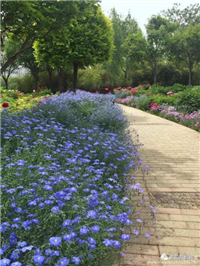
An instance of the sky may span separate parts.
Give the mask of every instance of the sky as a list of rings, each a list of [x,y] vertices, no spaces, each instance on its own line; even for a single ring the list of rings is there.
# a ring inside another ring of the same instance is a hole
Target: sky
[[[181,4],[180,8],[183,9],[191,4],[200,3],[200,0],[182,0],[177,1],[169,0],[168,1],[162,0],[158,1],[144,0],[139,1],[131,0],[102,0],[101,6],[104,13],[108,16],[109,16],[110,11],[114,6],[117,11],[117,13],[122,15],[125,16],[127,15],[129,10],[132,17],[133,18],[135,18],[138,23],[139,26],[142,30],[144,34],[146,33],[145,28],[145,24],[149,23],[148,22],[148,19],[153,15],[160,13],[160,11],[165,10],[172,7],[174,2],[175,3],[179,3]]]

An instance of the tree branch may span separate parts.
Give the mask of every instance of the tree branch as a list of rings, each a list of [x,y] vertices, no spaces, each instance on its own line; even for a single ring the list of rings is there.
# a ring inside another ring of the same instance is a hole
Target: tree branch
[[[32,41],[30,45],[28,45],[30,38],[28,35],[25,40],[21,46],[18,52],[17,52],[7,60],[5,64],[1,67],[1,73],[5,72],[6,70],[9,66],[10,65],[14,63],[14,62],[20,54],[24,52],[24,50],[28,49],[29,48],[30,48],[34,41],[34,38]]]

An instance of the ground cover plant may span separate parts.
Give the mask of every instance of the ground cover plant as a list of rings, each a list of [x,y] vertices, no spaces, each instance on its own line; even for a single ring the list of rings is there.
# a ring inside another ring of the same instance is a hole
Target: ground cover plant
[[[100,95],[77,91],[76,95],[69,93],[65,93],[52,98],[48,97],[34,107],[13,113],[6,106],[2,112],[2,148],[1,209],[2,219],[1,230],[2,236],[1,265],[106,265],[107,261],[111,254],[119,254],[122,242],[130,239],[130,235],[124,233],[124,228],[132,225],[128,215],[133,213],[125,193],[128,183],[128,172],[130,168],[134,170],[141,162],[138,157],[137,146],[131,143],[126,133],[127,121],[124,117],[119,106],[113,104],[113,95]],[[138,184],[127,187],[141,191]]]
[[[162,117],[181,124],[188,127],[200,132],[200,125],[199,127],[200,119],[200,87],[198,86],[190,87],[178,84],[174,84],[174,86],[170,87],[153,86],[146,90],[136,90],[138,91],[136,95],[131,94],[132,88],[128,90],[127,89],[119,88],[115,91],[116,102],[140,109]]]

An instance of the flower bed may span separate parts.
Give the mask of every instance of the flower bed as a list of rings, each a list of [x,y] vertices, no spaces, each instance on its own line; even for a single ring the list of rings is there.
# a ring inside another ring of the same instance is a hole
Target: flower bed
[[[87,265],[106,265],[107,259],[112,254],[119,254],[121,243],[130,239],[129,235],[123,233],[123,226],[131,226],[132,222],[129,219],[129,214],[133,214],[128,199],[125,195],[128,170],[138,167],[141,162],[138,157],[137,147],[132,145],[126,136],[127,120],[123,117],[121,109],[113,103],[113,96],[93,94],[77,91],[76,95],[67,93],[44,100],[33,108],[20,111],[16,114],[10,112],[8,107],[2,111],[2,168],[1,196],[2,202],[1,209],[2,219],[1,230],[2,234],[1,265]],[[138,185],[131,188],[141,191]]]
[[[173,90],[166,91],[167,88],[162,87],[156,87],[147,91],[150,92],[154,91],[158,92],[160,88],[160,92],[154,95],[149,93],[146,94],[140,93],[136,96],[132,95],[132,96],[126,94],[128,90],[121,89],[116,92],[116,102],[140,109],[154,114],[181,124],[191,128],[197,131],[200,131],[200,96],[200,87],[197,86],[192,88],[182,87],[175,86],[175,91],[179,91],[178,93],[171,91]],[[118,97],[122,96],[122,98]]]
[[[37,104],[47,97],[51,96],[50,90],[45,87],[41,87],[43,88],[38,88],[37,90],[32,92],[31,94],[25,94],[17,90],[7,90],[1,89],[1,103],[0,110],[3,110],[4,108],[8,108],[14,112],[20,110],[22,110],[26,108],[30,108],[35,105]]]

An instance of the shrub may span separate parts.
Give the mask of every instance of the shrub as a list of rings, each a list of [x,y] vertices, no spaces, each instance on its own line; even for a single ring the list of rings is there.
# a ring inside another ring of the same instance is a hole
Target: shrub
[[[177,93],[181,91],[183,91],[188,88],[188,86],[180,84],[174,84],[173,86],[169,87],[165,87],[158,85],[152,85],[150,89],[147,92],[150,94],[156,94],[160,93],[166,95],[167,95],[167,92],[172,91],[173,93]]]
[[[151,96],[150,97],[156,104],[161,105],[163,103],[167,103],[171,105],[175,105],[178,100],[177,101],[177,96],[179,95],[170,95],[170,97],[168,97],[164,95],[157,95],[159,94]]]
[[[200,110],[200,92],[199,87],[193,87],[195,88],[190,88],[186,90],[179,94],[179,99],[176,105],[177,110],[181,111],[185,113],[192,113],[192,112]]]
[[[146,111],[150,109],[151,104],[152,100],[148,97],[140,97],[136,102],[137,106],[136,104],[136,107],[144,111]]]

